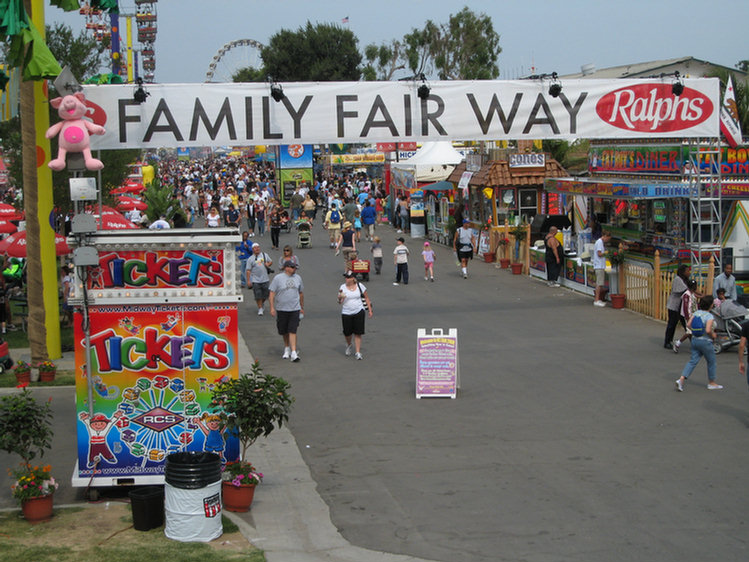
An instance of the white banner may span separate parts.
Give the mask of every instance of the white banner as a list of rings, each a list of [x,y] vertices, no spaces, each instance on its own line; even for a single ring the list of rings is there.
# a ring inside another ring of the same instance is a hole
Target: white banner
[[[641,80],[564,80],[561,95],[553,98],[548,92],[549,80],[495,81],[451,81],[431,82],[429,99],[419,99],[416,82],[341,82],[281,84],[285,97],[277,103],[270,96],[269,85],[261,83],[227,84],[144,84],[149,95],[142,105],[133,100],[134,85],[84,85],[90,119],[106,128],[105,135],[92,137],[93,149],[263,145],[310,143],[359,143],[449,140],[478,140],[608,138],[715,137],[719,135],[719,79],[684,79],[685,89],[679,97],[672,95],[670,78]]]

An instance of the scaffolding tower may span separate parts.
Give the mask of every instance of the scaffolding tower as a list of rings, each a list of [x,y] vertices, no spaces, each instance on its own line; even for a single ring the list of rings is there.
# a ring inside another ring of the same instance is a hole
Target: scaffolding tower
[[[706,276],[710,265],[710,257],[714,257],[714,264],[720,272],[722,268],[722,250],[720,240],[722,223],[721,184],[721,146],[719,137],[688,140],[689,159],[685,167],[683,179],[689,186],[689,217],[687,245],[690,253],[692,273]]]

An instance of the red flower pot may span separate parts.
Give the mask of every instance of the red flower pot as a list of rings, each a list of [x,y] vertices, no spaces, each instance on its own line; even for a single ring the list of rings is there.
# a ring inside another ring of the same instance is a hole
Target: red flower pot
[[[502,259],[498,260],[500,261],[501,268],[505,268],[505,269],[510,267],[511,260],[502,258]]]
[[[22,513],[25,519],[31,523],[46,521],[52,518],[53,510],[53,494],[29,499],[22,502]]]
[[[15,374],[17,381],[19,384],[24,383],[29,383],[30,381],[30,371],[24,371],[22,372],[16,372]]]
[[[51,382],[55,380],[56,372],[57,371],[40,371],[39,376],[40,374],[40,382]]]
[[[487,252],[483,254],[484,259],[486,263],[491,263],[495,262],[496,254],[493,252]]]
[[[222,481],[222,496],[224,509],[234,512],[247,512],[251,506],[254,496],[255,484],[235,486],[229,481]]]
[[[522,274],[523,264],[521,263],[512,263],[511,266],[512,273],[515,275],[519,275]]]
[[[625,305],[626,297],[624,294],[611,294],[610,297],[612,305],[612,308],[618,309],[622,309]]]

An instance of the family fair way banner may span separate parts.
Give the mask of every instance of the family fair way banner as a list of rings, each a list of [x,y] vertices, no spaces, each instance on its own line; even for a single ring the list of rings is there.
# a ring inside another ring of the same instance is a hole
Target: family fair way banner
[[[671,78],[623,80],[565,80],[558,98],[548,94],[549,80],[495,81],[433,81],[428,99],[417,97],[417,82],[282,83],[284,98],[278,103],[271,98],[267,83],[220,84],[185,84],[147,85],[149,95],[144,103],[134,102],[132,85],[84,85],[90,120],[106,128],[105,135],[92,137],[93,149],[150,148],[179,146],[397,142],[408,141],[608,138],[717,137],[719,133],[719,82],[717,78],[685,79],[683,93],[677,97],[671,92]]]

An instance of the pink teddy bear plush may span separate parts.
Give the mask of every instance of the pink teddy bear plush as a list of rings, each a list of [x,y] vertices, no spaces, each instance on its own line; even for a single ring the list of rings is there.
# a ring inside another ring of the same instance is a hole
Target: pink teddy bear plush
[[[51,107],[58,109],[58,114],[62,120],[49,128],[46,133],[46,138],[50,139],[59,134],[57,158],[50,161],[47,166],[56,172],[66,168],[66,152],[83,152],[86,170],[99,170],[103,168],[103,163],[99,160],[92,157],[90,145],[90,134],[96,134],[100,135],[105,133],[106,129],[82,118],[86,113],[85,96],[79,92],[72,95],[67,95],[61,98],[56,98],[50,101]]]

